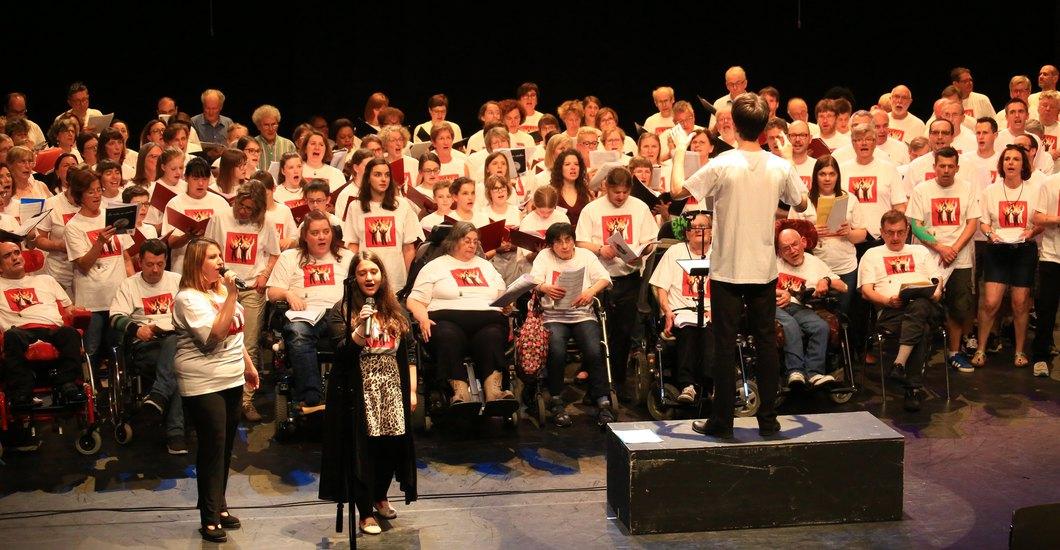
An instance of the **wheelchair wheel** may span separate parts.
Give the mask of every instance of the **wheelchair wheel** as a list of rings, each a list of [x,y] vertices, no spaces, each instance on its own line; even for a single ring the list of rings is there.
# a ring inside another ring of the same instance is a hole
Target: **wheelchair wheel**
[[[851,398],[854,392],[842,392],[840,393],[830,393],[830,398],[834,404],[842,404],[847,403]]]
[[[755,416],[760,405],[760,398],[756,382],[752,380],[747,380],[747,390],[745,391],[743,383],[738,379],[736,388],[737,396],[737,406],[733,414],[737,417],[750,417]]]
[[[536,420],[539,428],[543,428],[546,424],[548,413],[547,406],[544,394],[537,391],[535,400],[536,404]]]
[[[626,372],[627,384],[632,384],[632,399],[629,404],[632,407],[638,406],[644,402],[650,390],[652,376],[650,370],[646,353],[642,348],[635,348],[629,357]],[[617,399],[612,401],[617,404]]]
[[[98,431],[94,429],[88,429],[80,432],[74,446],[78,452],[83,455],[94,455],[101,449],[102,443],[102,438]]]
[[[663,402],[663,398],[659,394],[657,385],[652,385],[649,389],[646,402],[647,409],[652,418],[658,421],[665,420],[672,420],[676,414],[675,408],[667,405]],[[678,393],[672,385],[668,384],[664,384],[663,390],[667,399],[675,400]]]
[[[117,443],[121,445],[126,445],[132,440],[134,431],[131,425],[125,422],[120,422],[114,426],[114,438]]]
[[[503,418],[503,423],[506,429],[517,429],[520,418],[520,413],[518,409],[510,415]]]

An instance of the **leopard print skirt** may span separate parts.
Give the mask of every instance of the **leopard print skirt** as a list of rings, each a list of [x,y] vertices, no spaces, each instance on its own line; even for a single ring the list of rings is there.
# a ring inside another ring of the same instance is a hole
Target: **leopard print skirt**
[[[363,397],[365,408],[365,417],[368,433],[370,437],[405,435],[405,421],[399,368],[394,354],[378,354],[364,353],[361,357],[361,364],[363,383]]]

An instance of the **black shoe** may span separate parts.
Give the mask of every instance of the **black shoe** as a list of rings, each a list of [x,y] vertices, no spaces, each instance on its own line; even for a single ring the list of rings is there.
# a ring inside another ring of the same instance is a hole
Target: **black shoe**
[[[729,439],[734,438],[732,427],[724,427],[714,424],[712,424],[710,420],[695,420],[692,424],[693,431],[701,434],[718,438]]]
[[[780,431],[780,422],[775,418],[767,420],[759,419],[759,435],[762,437],[767,437],[775,435]]]
[[[898,363],[894,363],[890,369],[888,375],[889,379],[896,382],[903,383],[906,378],[906,374],[905,365]]]
[[[241,524],[240,520],[236,517],[227,512],[222,512],[219,517],[221,526],[225,529],[230,529],[235,530],[241,528]]]
[[[903,407],[906,412],[918,412],[921,408],[921,398],[920,391],[915,388],[907,388],[905,391],[905,395]]]
[[[12,408],[16,410],[26,410],[38,406],[37,400],[35,400],[32,394],[20,394],[12,396],[11,403]]]
[[[167,437],[167,452],[172,455],[184,455],[188,454],[188,450],[185,439],[182,435],[173,435]]]
[[[210,528],[204,526],[200,527],[199,531],[202,537],[202,539],[208,542],[220,543],[227,542],[227,536],[225,531],[219,524]]]
[[[87,399],[81,388],[76,384],[72,382],[69,382],[62,385],[60,389],[60,394],[64,402],[68,405],[80,404],[86,402]]]
[[[550,400],[550,411],[553,423],[558,427],[568,427],[572,425],[573,421],[569,414],[566,411],[565,405],[560,397],[552,397]]]
[[[597,405],[598,407],[597,423],[602,427],[617,420],[613,409],[609,399],[605,397],[599,400]]]
[[[166,408],[168,404],[168,399],[159,392],[151,391],[148,396],[145,397],[141,403],[141,408],[145,414],[154,418],[160,418],[164,416]]]
[[[305,393],[305,397],[303,401],[304,405],[308,407],[314,407],[320,405],[321,401],[321,396],[319,392],[315,391],[308,391]]]

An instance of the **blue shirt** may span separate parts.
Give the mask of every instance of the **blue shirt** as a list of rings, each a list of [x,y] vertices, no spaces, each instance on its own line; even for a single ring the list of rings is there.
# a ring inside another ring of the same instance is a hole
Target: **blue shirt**
[[[216,124],[210,124],[201,113],[191,118],[191,124],[195,128],[201,143],[216,143],[224,145],[228,145],[227,134],[227,130],[233,124],[233,120],[221,114]]]

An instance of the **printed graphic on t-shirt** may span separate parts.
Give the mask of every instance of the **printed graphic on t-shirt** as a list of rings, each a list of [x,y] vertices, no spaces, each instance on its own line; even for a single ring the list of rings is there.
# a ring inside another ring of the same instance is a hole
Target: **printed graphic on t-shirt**
[[[118,237],[115,234],[110,240],[103,244],[103,246],[99,258],[103,258],[115,256],[121,254],[122,250]],[[99,235],[103,232],[103,228],[96,230],[91,230],[86,233],[90,243],[94,243]]]
[[[891,126],[888,130],[891,137],[897,140],[902,141],[904,137],[904,130],[892,127]]]
[[[293,210],[293,209],[306,204],[306,200],[303,198],[299,198],[290,200],[284,202],[285,206]]]
[[[519,197],[524,197],[526,193],[525,192],[525,188],[520,178],[516,178],[514,181],[514,194]]]
[[[862,203],[877,203],[877,176],[860,176],[850,178],[848,191],[852,194]]]
[[[284,234],[285,224],[281,223],[277,223],[276,226],[277,238],[281,240],[284,239]]]
[[[1050,151],[1054,150],[1057,144],[1057,136],[1055,135],[1045,134],[1043,137],[1046,144],[1046,150]]]
[[[472,268],[470,269],[457,269],[451,270],[451,274],[458,287],[484,287],[488,286],[487,282],[480,268]]]
[[[4,291],[4,295],[11,312],[18,313],[31,306],[41,304],[37,296],[34,288],[12,288]]]
[[[603,242],[607,243],[613,233],[618,232],[622,234],[627,244],[633,244],[633,237],[632,216],[628,214],[608,216],[602,216],[601,221],[601,225],[603,229]]]
[[[999,226],[1002,228],[1011,228],[1024,227],[1026,223],[1027,210],[1028,206],[1026,201],[1005,201],[1003,200],[998,202],[998,214]]]
[[[700,285],[705,284],[704,293],[704,297],[710,299],[710,291],[709,278],[702,276],[691,276],[686,272],[682,272],[682,296],[694,298],[698,298],[698,294]]]
[[[246,265],[254,265],[256,261],[258,235],[253,233],[246,233],[228,232],[226,237],[225,250],[225,262],[228,263]]]
[[[897,256],[885,256],[883,259],[885,270],[888,276],[898,274],[915,272],[915,262],[912,255],[899,255]]]
[[[673,126],[670,126],[666,127],[656,127],[655,129],[655,133],[656,135],[660,135],[665,132],[671,129],[672,127]]]
[[[808,190],[809,190],[812,184],[812,176],[800,176],[800,178],[803,182],[807,189]]]
[[[303,267],[304,280],[303,284],[305,288],[316,286],[330,285],[334,285],[334,264],[308,264]]]
[[[188,209],[184,211],[185,215],[192,219],[196,221],[200,221],[208,219],[213,216],[213,209]]]
[[[969,117],[973,117],[974,115],[974,110],[970,109],[965,109],[964,112],[965,116]]]
[[[929,172],[925,172],[924,176],[923,181],[927,181],[933,179],[935,179],[936,175],[937,174],[932,171],[927,171]]]
[[[440,174],[437,178],[443,181],[451,182],[457,178],[458,177],[460,177],[460,174],[454,174]]]
[[[231,336],[242,332],[245,322],[244,315],[238,307],[233,315],[231,323],[229,327],[228,336]],[[221,304],[215,302],[211,302],[215,311],[220,312]]]
[[[396,339],[385,331],[378,331],[378,333],[367,338],[365,347],[376,349],[394,349],[396,346]]]
[[[393,216],[381,216],[377,217],[364,217],[364,223],[365,243],[367,247],[391,247],[395,246],[396,236],[396,230]]]
[[[73,213],[63,214],[62,217],[63,223],[64,225],[68,224],[71,219],[78,213],[76,212],[71,212]]]
[[[164,294],[142,298],[143,307],[145,315],[169,315],[173,301],[173,297],[169,292]]]
[[[955,226],[960,224],[961,217],[959,199],[955,198],[933,198],[931,201],[931,218],[932,226]]]
[[[778,289],[786,290],[790,293],[798,293],[804,290],[806,282],[804,278],[785,273],[778,273],[777,284]]]

